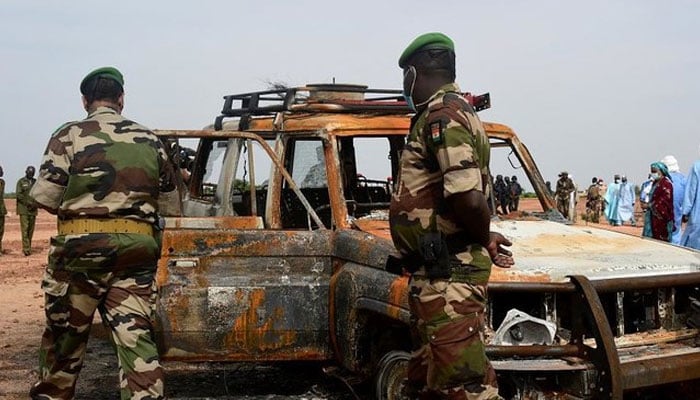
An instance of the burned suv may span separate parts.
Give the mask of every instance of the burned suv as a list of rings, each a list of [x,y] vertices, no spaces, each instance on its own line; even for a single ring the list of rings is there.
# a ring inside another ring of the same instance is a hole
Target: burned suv
[[[209,129],[198,131],[160,131],[182,172],[181,198],[171,201],[157,277],[160,292],[157,335],[163,359],[198,362],[307,360],[332,364],[349,374],[373,383],[376,398],[400,398],[410,344],[407,297],[408,275],[387,270],[387,257],[395,252],[389,234],[388,209],[411,116],[398,90],[375,90],[353,85],[310,85],[226,96],[222,113]],[[493,216],[492,227],[514,241],[515,266],[509,269],[494,268],[489,284],[486,339],[488,354],[497,371],[503,396],[515,399],[620,399],[626,394],[679,382],[674,388],[695,393],[700,372],[700,349],[695,347],[698,336],[695,298],[700,280],[700,253],[656,241],[589,227],[565,224],[529,151],[508,126],[484,122],[492,147],[492,170],[519,176],[523,185],[537,195],[539,209]],[[477,110],[488,107],[488,96],[467,96]]]

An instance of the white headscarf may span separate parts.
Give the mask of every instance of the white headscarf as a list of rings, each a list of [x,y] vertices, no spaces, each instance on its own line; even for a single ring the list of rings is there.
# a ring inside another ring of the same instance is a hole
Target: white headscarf
[[[667,155],[660,161],[665,164],[670,172],[678,172],[680,169],[678,163],[676,159],[673,155]]]

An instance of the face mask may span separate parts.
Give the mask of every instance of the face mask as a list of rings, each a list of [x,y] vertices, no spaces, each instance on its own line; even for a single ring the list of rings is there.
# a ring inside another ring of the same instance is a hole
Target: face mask
[[[650,175],[651,179],[655,181],[660,179],[661,177],[662,176],[658,173],[651,173]]]
[[[620,182],[619,179],[615,179],[614,182],[615,183],[619,183]]]
[[[416,111],[416,108],[412,98],[414,88],[417,74],[414,66],[410,66],[404,71],[403,88],[403,96],[406,101],[408,106],[410,110]]]

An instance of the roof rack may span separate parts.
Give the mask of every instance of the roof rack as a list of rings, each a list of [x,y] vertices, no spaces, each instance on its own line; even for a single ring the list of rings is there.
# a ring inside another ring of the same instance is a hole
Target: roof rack
[[[401,90],[389,89],[371,89],[364,85],[342,84],[311,84],[300,87],[278,88],[269,90],[230,95],[224,96],[224,105],[220,116],[216,117],[214,126],[217,131],[223,129],[223,119],[228,118],[239,117],[239,130],[247,129],[252,116],[268,116],[280,112],[361,112],[384,113],[412,113],[405,101]],[[490,107],[490,97],[488,93],[474,97],[469,93],[464,93],[467,99],[477,112]]]

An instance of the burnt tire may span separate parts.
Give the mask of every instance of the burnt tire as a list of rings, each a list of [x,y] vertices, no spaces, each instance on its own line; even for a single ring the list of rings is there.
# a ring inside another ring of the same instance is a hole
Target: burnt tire
[[[393,350],[385,354],[378,363],[374,378],[375,399],[380,400],[397,400],[408,399],[405,395],[405,389],[407,373],[407,367],[410,354],[404,351]]]

